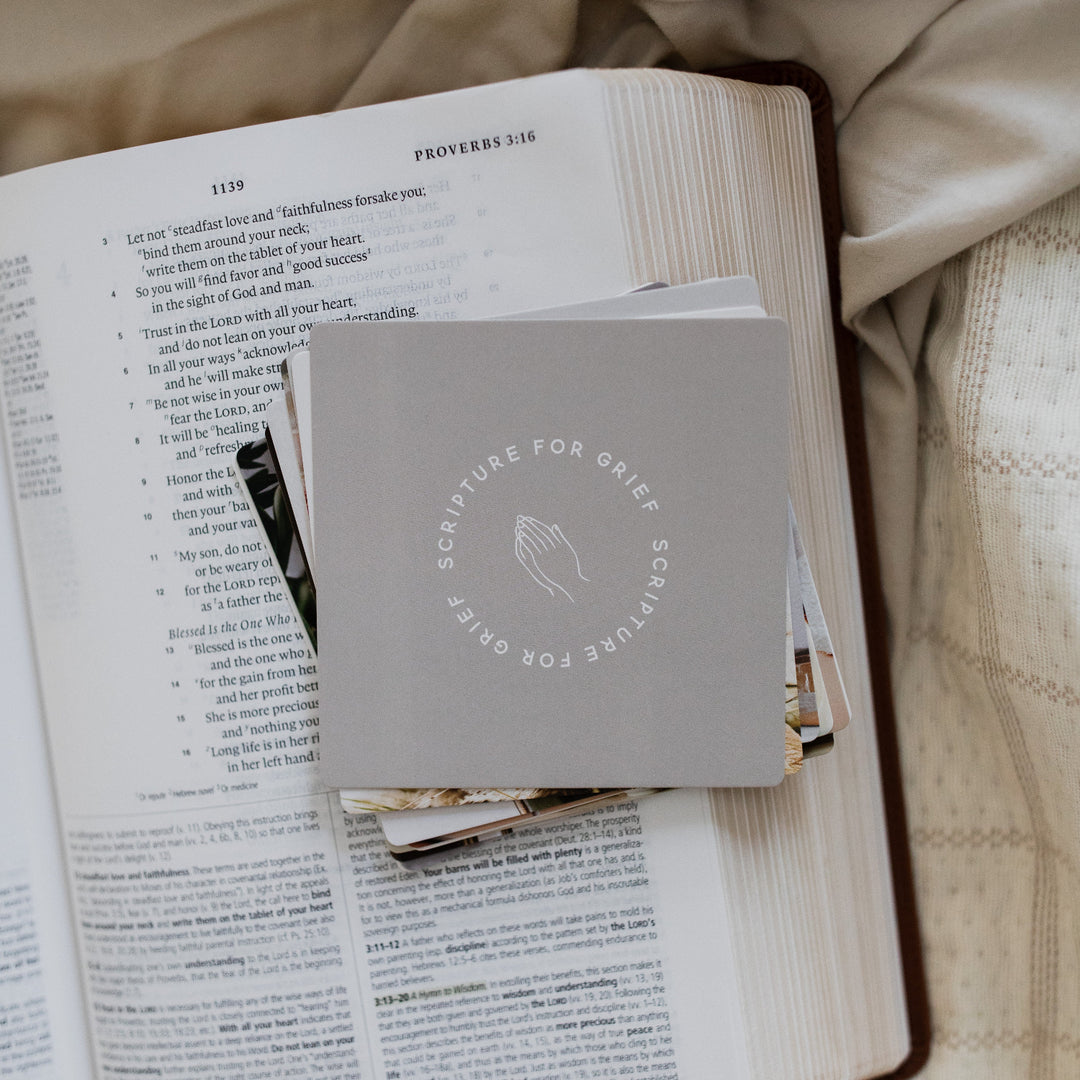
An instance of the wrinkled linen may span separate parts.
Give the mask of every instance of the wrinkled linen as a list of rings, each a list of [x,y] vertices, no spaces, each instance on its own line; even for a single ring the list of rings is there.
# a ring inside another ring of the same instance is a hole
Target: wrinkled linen
[[[934,1019],[934,1046],[926,1076],[1069,1078],[1080,1070],[1078,826],[1076,734],[1080,717],[1080,534],[1078,512],[1077,256],[1080,171],[1080,8],[1062,0],[915,0],[885,5],[856,0],[774,0],[758,3],[457,0],[206,0],[37,4],[15,0],[0,14],[0,172],[147,141],[508,78],[575,65],[709,68],[758,60],[797,59],[821,72],[833,93],[846,230],[841,249],[842,306],[859,337],[877,523],[892,630],[895,687]]]
[[[1080,189],[1075,189],[947,261],[937,286],[918,379],[919,411],[915,568],[907,631],[897,648],[894,666],[906,771],[909,820],[916,863],[937,1038],[930,1075],[953,1077],[1071,1077],[1080,1073],[1075,1033],[1080,1004],[1080,877],[1077,864],[1080,780],[1076,747],[1080,697]]]

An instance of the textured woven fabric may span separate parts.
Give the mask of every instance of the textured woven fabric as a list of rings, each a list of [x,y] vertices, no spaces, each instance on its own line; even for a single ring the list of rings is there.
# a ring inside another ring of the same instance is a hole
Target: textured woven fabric
[[[935,1030],[929,1077],[1068,1077],[1080,1075],[1080,760],[1076,742],[1080,729],[1080,191],[1073,191],[947,262],[938,288],[923,362],[918,370],[920,405],[917,540],[910,628],[896,663],[898,708]]]

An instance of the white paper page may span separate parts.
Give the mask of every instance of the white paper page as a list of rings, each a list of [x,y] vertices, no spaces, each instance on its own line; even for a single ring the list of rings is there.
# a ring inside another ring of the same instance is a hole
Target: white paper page
[[[397,869],[385,858],[355,863],[368,844],[319,785],[313,766],[319,750],[316,668],[245,506],[232,492],[226,458],[262,427],[264,402],[278,392],[277,361],[304,341],[309,322],[332,317],[469,317],[623,290],[630,285],[603,146],[606,131],[599,101],[573,92],[589,78],[567,74],[555,91],[532,84],[272,125],[66,164],[2,181],[0,219],[5,255],[25,256],[34,304],[13,359],[37,364],[6,430],[18,471],[20,521],[74,891],[101,1068],[203,1068],[213,1076],[278,1065],[343,1077],[374,1070],[404,1029],[415,1054],[447,1054],[425,1011],[390,1018],[375,996],[372,959],[400,953],[402,992],[429,988],[421,923],[440,935],[474,934],[451,903],[391,938],[375,933],[382,899],[399,915]],[[444,971],[436,988],[477,976],[469,1007],[499,1009],[500,982],[558,971],[560,955],[537,966],[495,952]],[[710,834],[699,816],[685,819],[687,851],[701,851]],[[741,1045],[741,1020],[724,1016],[722,1044]],[[557,866],[561,832],[540,838]],[[678,1042],[694,1073],[693,1031]],[[550,192],[576,191],[552,215]],[[498,927],[500,909],[483,910],[482,926]],[[517,1027],[498,1028],[509,1046]],[[100,205],[88,219],[86,192]]]
[[[55,439],[55,481],[22,517],[25,540],[45,525],[68,559],[34,559],[30,571],[49,717],[64,727],[59,768],[64,801],[86,813],[191,804],[189,794],[225,782],[295,789],[293,773],[223,735],[244,705],[274,708],[305,697],[311,659],[288,615],[249,515],[233,494],[225,466],[232,449],[263,429],[265,403],[279,392],[278,359],[303,339],[310,321],[414,306],[416,317],[461,317],[626,288],[619,222],[599,202],[609,182],[599,99],[541,90],[528,81],[509,89],[304,119],[281,128],[269,125],[69,163],[7,180],[5,244],[29,252],[42,359],[32,430],[38,439]],[[457,133],[532,131],[530,117],[543,124],[534,141],[417,163],[418,151],[443,145]],[[572,184],[583,196],[556,216],[547,211],[549,191]],[[408,199],[323,211],[328,204],[404,192],[419,192]],[[84,188],[104,193],[91,224],[70,190]],[[331,268],[311,262],[367,253],[363,261]],[[255,660],[254,671],[224,662],[245,651]],[[23,204],[48,208],[31,226]]]
[[[90,1077],[90,1063],[86,1016],[80,994],[77,958],[44,737],[10,505],[10,488],[6,458],[0,443],[0,684],[3,688],[2,721],[3,748],[0,754],[0,1075],[18,1075],[31,1080]],[[3,287],[7,268],[0,264],[0,321],[9,311],[10,290]],[[0,323],[0,348],[7,341],[6,323]]]
[[[827,697],[835,729],[840,732],[848,725],[850,718],[850,705],[837,663],[830,635],[825,621],[812,571],[791,508],[790,513],[795,547],[797,567],[801,585],[805,615],[813,647],[812,654],[815,684],[822,686],[822,691]]]
[[[308,514],[308,526],[314,550],[314,507],[310,498],[313,454],[311,417],[310,353],[305,349],[293,353],[289,360],[301,455],[304,471],[304,476]]]
[[[766,318],[766,312],[758,305],[744,307],[712,309],[688,312],[684,316],[672,313],[667,313],[660,315],[650,316],[651,318],[666,319],[685,317],[692,318]]]
[[[710,278],[685,284],[669,285],[658,283],[637,289],[630,293],[541,309],[529,309],[498,317],[509,320],[525,320],[575,318],[622,318],[632,311],[636,317],[651,317],[665,314],[678,317],[691,311],[753,307],[758,307],[761,301],[758,283],[751,277],[742,275],[720,278]]]
[[[645,1075],[692,1078],[716,1075],[734,1078],[749,1076],[726,914],[716,883],[715,847],[705,826],[711,819],[706,791],[684,790],[663,793],[517,833],[396,874],[372,885],[372,868],[388,858],[373,814],[356,815],[348,831],[356,916],[369,951],[368,975],[380,1033],[380,1075],[453,1075],[453,1069],[484,1069],[495,1078]],[[425,1048],[415,1045],[415,1026],[424,1023],[440,1032]],[[514,1024],[524,1032],[509,1055],[499,1036]]]

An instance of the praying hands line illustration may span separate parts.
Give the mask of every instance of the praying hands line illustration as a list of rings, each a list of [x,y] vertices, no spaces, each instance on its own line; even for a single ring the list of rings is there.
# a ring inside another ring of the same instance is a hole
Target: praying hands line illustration
[[[530,516],[517,515],[515,527],[515,555],[534,580],[552,596],[558,591],[573,603],[573,598],[570,593],[559,581],[572,583],[575,576],[582,581],[589,581],[582,573],[579,560],[575,550],[563,534],[558,524],[547,525]]]

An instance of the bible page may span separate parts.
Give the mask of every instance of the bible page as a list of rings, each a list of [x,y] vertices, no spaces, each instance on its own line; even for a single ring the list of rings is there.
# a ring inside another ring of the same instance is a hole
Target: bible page
[[[60,836],[50,778],[13,522],[10,511],[10,490],[7,463],[0,444],[0,684],[3,688],[3,751],[0,755],[0,1044],[0,1076],[18,1075],[29,1080],[46,1080],[59,1076],[78,1078],[90,1076],[88,1029],[80,988],[74,930],[62,862]],[[7,344],[20,298],[14,267],[0,263],[0,350]]]
[[[656,1076],[700,1075],[702,1061],[725,1061],[734,1077],[746,1067],[707,805],[700,792],[674,793],[517,836],[426,870],[401,869],[387,856],[372,818],[348,818],[318,780],[319,715],[317,666],[227,466],[236,446],[262,431],[265,404],[280,391],[279,364],[318,320],[475,317],[608,295],[631,287],[599,89],[587,74],[571,74],[223,133],[47,167],[1,181],[3,255],[25,267],[26,317],[3,355],[6,437],[14,465],[15,499],[97,1061],[102,1071],[158,1070],[162,1076],[225,1075],[400,1076],[619,1076],[628,1065]]]

